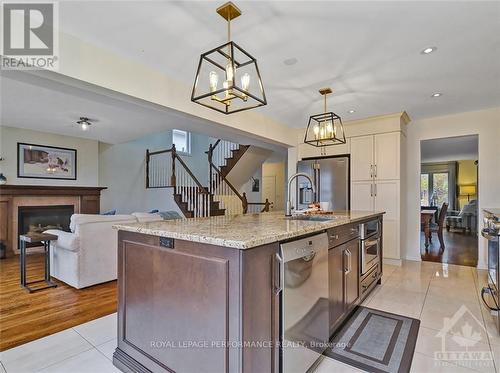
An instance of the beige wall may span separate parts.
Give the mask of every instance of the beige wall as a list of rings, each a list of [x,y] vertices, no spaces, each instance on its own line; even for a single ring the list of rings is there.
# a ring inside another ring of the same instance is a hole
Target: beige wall
[[[0,170],[7,178],[9,184],[40,185],[100,186],[98,181],[99,175],[98,146],[98,141],[41,132],[4,126],[0,126],[0,156],[4,158],[0,163]],[[17,178],[17,142],[77,149],[77,180],[59,180],[43,179],[21,178]]]
[[[420,232],[420,202],[419,198],[420,164],[420,141],[429,139],[468,135],[479,135],[479,201],[480,223],[482,219],[482,208],[489,207],[500,207],[500,195],[499,191],[500,179],[500,108],[492,109],[424,119],[410,123],[407,129],[407,168],[407,208],[406,218],[403,222],[408,228],[406,244],[402,253],[407,259],[420,260],[419,236]],[[485,268],[487,261],[487,242],[479,235],[479,268]]]

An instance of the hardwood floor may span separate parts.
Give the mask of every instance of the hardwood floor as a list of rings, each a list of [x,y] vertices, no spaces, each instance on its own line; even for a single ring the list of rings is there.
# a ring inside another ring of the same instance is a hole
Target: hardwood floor
[[[477,265],[478,257],[477,236],[474,234],[464,234],[460,232],[448,232],[444,229],[443,236],[445,246],[445,250],[441,252],[437,233],[433,233],[432,240],[432,244],[429,245],[427,253],[424,244],[425,241],[423,232],[421,232],[420,239],[421,258],[425,261],[437,262],[476,267]]]
[[[59,287],[44,290],[30,294],[20,287],[19,264],[18,256],[0,261],[0,352],[19,345],[63,330],[94,319],[116,312],[117,308],[117,289],[116,280],[106,283],[78,290],[54,279]],[[28,255],[27,274],[28,282],[44,277],[43,257],[41,254]]]

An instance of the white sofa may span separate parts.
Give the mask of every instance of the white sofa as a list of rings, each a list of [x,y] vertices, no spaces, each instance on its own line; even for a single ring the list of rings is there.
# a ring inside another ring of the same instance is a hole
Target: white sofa
[[[111,227],[118,223],[131,223],[163,220],[159,214],[143,213],[134,213],[130,215],[109,215],[75,214],[71,217],[70,227],[71,233],[59,230],[47,230],[46,232],[59,236],[57,240],[51,242],[51,248],[50,263],[52,276],[78,289],[117,279],[117,231]]]

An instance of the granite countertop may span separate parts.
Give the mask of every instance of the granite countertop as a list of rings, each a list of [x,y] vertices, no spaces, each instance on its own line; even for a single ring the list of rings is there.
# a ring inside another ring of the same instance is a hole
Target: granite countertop
[[[484,211],[493,215],[500,219],[500,208],[483,208],[483,212]]]
[[[355,211],[335,211],[328,221],[293,220],[285,217],[283,211],[276,211],[267,213],[209,217],[211,218],[199,218],[138,223],[118,224],[114,225],[115,229],[157,236],[165,237],[240,249],[245,249],[292,238],[361,220],[383,214],[385,212]]]

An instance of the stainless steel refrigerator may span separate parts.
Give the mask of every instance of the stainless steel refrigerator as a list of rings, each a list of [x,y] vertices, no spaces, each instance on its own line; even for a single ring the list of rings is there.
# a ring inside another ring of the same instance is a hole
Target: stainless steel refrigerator
[[[308,181],[304,178],[299,177],[297,180],[297,208],[302,209],[307,208],[308,204],[315,202],[330,202],[329,209],[334,210],[348,210],[350,207],[350,179],[350,160],[348,156],[336,156],[324,158],[310,159],[297,162],[297,171],[309,174],[314,181],[316,186],[316,194],[313,193]]]

